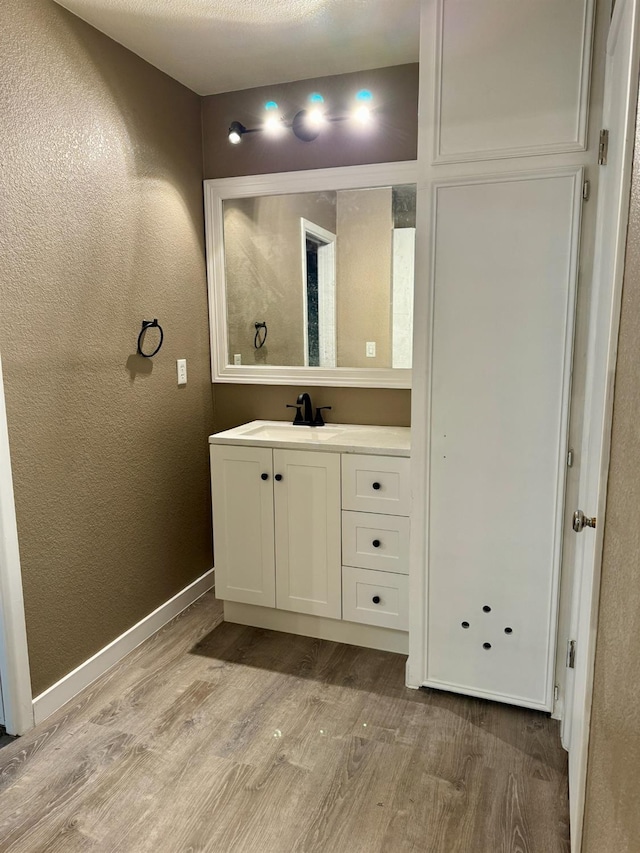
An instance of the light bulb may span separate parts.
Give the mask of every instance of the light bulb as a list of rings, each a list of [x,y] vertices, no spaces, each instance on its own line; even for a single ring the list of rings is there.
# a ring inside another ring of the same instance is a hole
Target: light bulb
[[[267,117],[264,123],[264,129],[269,135],[273,136],[278,135],[285,129],[282,120],[279,116],[272,114]]]
[[[307,115],[307,119],[308,124],[312,126],[317,128],[323,124],[325,119],[323,113],[321,109],[316,107],[308,111]]]
[[[362,125],[366,125],[370,124],[372,120],[372,116],[371,111],[368,106],[362,104],[357,106],[353,112],[353,117]]]
[[[242,136],[246,129],[239,121],[235,121],[230,124],[228,135],[228,140],[233,144],[240,144]]]

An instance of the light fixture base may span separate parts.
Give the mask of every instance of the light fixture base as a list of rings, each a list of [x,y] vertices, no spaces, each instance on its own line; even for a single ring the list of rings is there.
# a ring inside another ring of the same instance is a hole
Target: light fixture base
[[[291,127],[295,136],[302,141],[313,141],[319,136],[320,129],[309,124],[309,110],[304,109],[296,113],[292,120]]]

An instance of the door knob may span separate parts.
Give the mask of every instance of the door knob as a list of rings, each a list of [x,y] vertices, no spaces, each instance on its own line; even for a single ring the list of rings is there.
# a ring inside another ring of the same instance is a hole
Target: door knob
[[[591,518],[585,516],[582,510],[576,510],[573,515],[573,530],[577,533],[581,532],[586,527],[596,528],[596,517]]]

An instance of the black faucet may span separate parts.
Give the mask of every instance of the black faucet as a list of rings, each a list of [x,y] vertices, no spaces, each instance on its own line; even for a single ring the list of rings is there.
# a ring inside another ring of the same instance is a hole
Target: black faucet
[[[297,406],[303,406],[303,425],[313,425],[313,408],[310,396],[308,393],[304,392],[299,395],[296,402]]]
[[[287,404],[287,407],[296,409],[296,413],[293,421],[293,425],[317,426],[325,426],[322,414],[323,410],[331,409],[331,406],[317,407],[315,418],[313,416],[313,407],[309,393],[304,392],[299,395],[295,404]]]

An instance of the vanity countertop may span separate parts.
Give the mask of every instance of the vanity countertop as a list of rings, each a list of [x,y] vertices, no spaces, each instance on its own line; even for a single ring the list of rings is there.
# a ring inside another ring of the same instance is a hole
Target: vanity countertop
[[[327,423],[321,427],[299,426],[287,421],[267,421],[257,420],[210,436],[209,443],[213,444],[265,446],[290,449],[320,449],[327,452],[346,453],[359,453],[405,457],[410,457],[410,435],[411,431],[409,427],[397,427]]]

